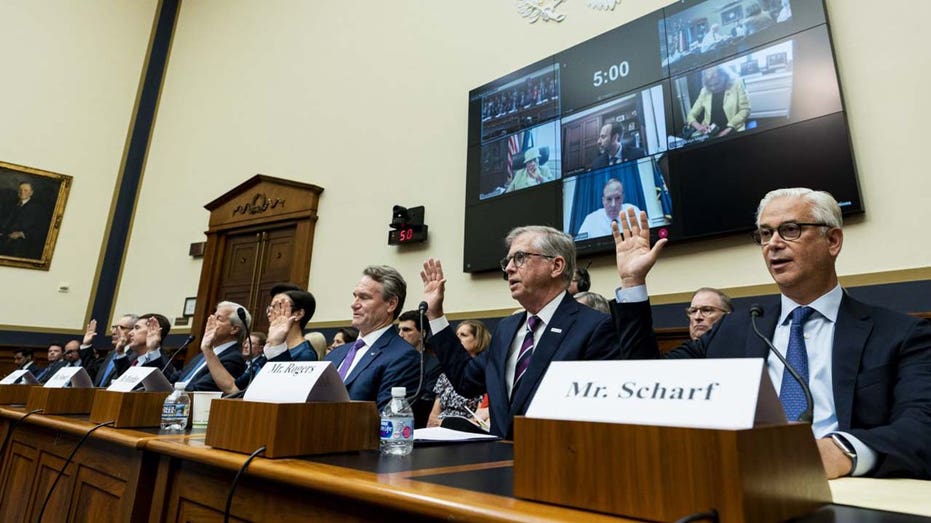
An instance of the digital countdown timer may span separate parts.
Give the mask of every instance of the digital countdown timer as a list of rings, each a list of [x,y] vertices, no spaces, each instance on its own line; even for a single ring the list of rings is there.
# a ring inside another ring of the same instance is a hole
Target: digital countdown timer
[[[593,73],[593,87],[599,87],[605,84],[619,80],[628,76],[630,72],[630,67],[629,62],[623,61],[619,63],[610,65],[606,70],[598,70]]]
[[[428,233],[428,225],[403,225],[397,229],[389,231],[388,242],[389,245],[398,245],[414,243],[421,243],[426,241]]]

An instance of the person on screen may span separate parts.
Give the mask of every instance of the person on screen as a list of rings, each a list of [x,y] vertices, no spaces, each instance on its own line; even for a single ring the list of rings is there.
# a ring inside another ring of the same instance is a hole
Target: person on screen
[[[723,317],[734,310],[729,296],[717,289],[706,287],[702,287],[693,293],[690,304],[686,311],[689,322],[689,334],[691,339],[697,339],[706,332]]]
[[[524,168],[515,172],[513,177],[505,192],[509,192],[537,185],[553,180],[553,176],[547,167],[538,165],[539,157],[539,152],[537,148],[530,148],[524,154]]]
[[[492,433],[509,439],[513,437],[512,424],[513,416],[525,413],[551,361],[618,359],[620,353],[610,317],[578,303],[566,292],[576,266],[575,245],[571,236],[548,226],[525,226],[513,229],[506,237],[507,254],[500,264],[506,276],[510,295],[524,310],[500,320],[487,349],[473,358],[450,325],[443,311],[446,281],[440,261],[432,258],[424,263],[421,277],[424,284],[424,301],[428,304],[427,315],[433,335],[431,345],[439,358],[445,374],[457,392],[466,397],[476,397],[488,392]]]
[[[689,341],[667,353],[667,358],[767,358],[768,374],[779,395],[789,421],[798,419],[806,404],[802,388],[776,357],[770,357],[767,343],[752,330],[752,322],[790,362],[808,384],[814,401],[812,429],[827,477],[858,476],[931,478],[931,356],[931,322],[862,302],[849,295],[839,284],[835,265],[844,240],[840,207],[829,193],[803,188],[771,190],[759,203],[754,234],[769,273],[780,290],[780,296],[760,300],[761,306],[753,306],[755,321],[750,314],[729,314],[698,339]],[[638,223],[631,213],[631,226],[615,231],[617,269],[621,282],[612,310],[622,349],[658,354],[645,280],[666,241],[662,238],[651,248],[647,218],[642,212]]]
[[[726,136],[735,131],[743,131],[751,111],[750,101],[741,79],[725,65],[719,65],[702,71],[702,87],[696,100],[688,114],[688,124],[698,132],[718,137]]]
[[[605,123],[602,127],[597,140],[598,154],[592,163],[591,170],[607,167],[644,156],[644,152],[640,149],[624,143],[624,128],[621,122],[614,121]]]
[[[779,23],[784,22],[788,20],[792,17],[792,13],[791,9],[790,0],[782,0],[782,3],[780,11],[776,18],[776,22]]]
[[[720,32],[720,24],[713,24],[710,29],[705,35],[700,45],[700,51],[703,53],[712,49],[713,47],[724,39]]]
[[[744,21],[747,36],[749,36],[765,29],[775,24],[775,22],[769,13],[761,8],[759,4],[754,3],[749,6],[748,11],[748,16]]]
[[[617,219],[622,212],[625,216],[628,209],[632,209],[637,215],[641,211],[635,206],[624,202],[624,192],[622,183],[617,179],[611,178],[606,183],[603,189],[602,203],[603,207],[588,214],[583,221],[576,236],[576,239],[588,239],[612,235],[611,223]]]

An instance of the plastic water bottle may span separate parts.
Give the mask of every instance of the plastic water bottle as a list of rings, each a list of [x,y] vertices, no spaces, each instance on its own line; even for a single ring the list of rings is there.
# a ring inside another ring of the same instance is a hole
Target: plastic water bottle
[[[381,414],[380,433],[380,453],[386,455],[409,455],[413,448],[414,417],[412,409],[406,399],[406,387],[392,387],[392,400]]]
[[[184,389],[187,383],[183,382],[177,382],[174,386],[174,390],[166,399],[163,405],[161,420],[161,430],[168,432],[184,432],[187,427],[191,404],[191,399]]]

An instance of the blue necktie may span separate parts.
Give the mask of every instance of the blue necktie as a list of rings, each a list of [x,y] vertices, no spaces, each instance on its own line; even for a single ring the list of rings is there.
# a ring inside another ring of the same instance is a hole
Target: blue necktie
[[[786,360],[798,373],[807,384],[809,380],[808,358],[804,335],[804,324],[815,310],[810,307],[805,306],[796,308],[791,314],[790,334],[786,354]],[[806,397],[802,387],[788,371],[784,369],[780,394],[781,399],[788,421],[796,421],[807,408]]]
[[[191,367],[188,371],[179,381],[189,382],[197,373],[200,369],[201,363],[203,360],[203,354],[198,354],[192,362]]]
[[[102,386],[105,384],[107,379],[110,375],[114,369],[114,361],[112,357],[111,357],[108,364],[98,380],[97,381],[97,386]]]

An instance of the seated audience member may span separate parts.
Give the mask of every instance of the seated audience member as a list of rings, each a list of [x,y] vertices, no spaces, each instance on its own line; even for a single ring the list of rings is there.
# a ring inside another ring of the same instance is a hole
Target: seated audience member
[[[303,330],[315,312],[316,304],[315,299],[311,293],[294,284],[287,283],[274,286],[271,290],[272,301],[267,310],[270,319],[273,311],[277,306],[281,308],[280,313],[289,316],[294,316],[296,319],[287,335],[286,342],[290,353],[277,360],[288,359],[292,361],[319,361],[318,354],[308,341],[304,339]]]
[[[580,292],[573,296],[578,302],[605,314],[609,314],[610,311],[607,299],[598,293],[590,292]]]
[[[464,348],[444,315],[445,279],[440,261],[428,258],[421,274],[424,285],[424,299],[428,305],[427,315],[433,335],[431,345],[437,353],[444,372],[458,393],[467,397],[479,396],[487,392],[489,396],[492,432],[500,437],[512,438],[512,416],[524,414],[550,361],[617,359],[620,354],[609,316],[579,304],[567,292],[575,267],[575,247],[572,237],[562,232],[545,226],[527,226],[513,229],[506,238],[508,253],[501,261],[511,296],[526,311],[502,319],[495,330],[488,348],[475,358]]]
[[[457,393],[445,374],[441,374],[436,383],[434,390],[436,397],[427,425],[428,427],[440,426],[443,419],[452,416],[464,417],[471,420],[473,416],[469,411],[475,412],[479,407],[484,395],[468,398],[462,396]],[[465,320],[460,322],[456,330],[456,334],[464,348],[473,358],[486,349],[491,340],[491,335],[482,322],[475,320]]]
[[[835,264],[843,244],[842,215],[838,204],[829,193],[802,188],[772,190],[758,205],[755,236],[766,266],[781,295],[772,299],[762,299],[758,326],[810,386],[814,402],[812,429],[827,477],[858,476],[931,478],[931,355],[931,323],[854,299],[839,285]],[[622,283],[612,308],[623,349],[657,351],[645,281],[665,242],[663,238],[650,248],[648,221],[642,212],[639,222],[631,215],[632,228],[615,233],[617,268]],[[796,420],[806,408],[803,391],[777,358],[770,355],[766,343],[753,333],[750,314],[728,314],[707,333],[667,353],[671,358],[767,358],[768,371],[789,420]]]
[[[591,286],[591,278],[587,268],[578,267],[573,276],[568,289],[568,292],[574,296],[578,293],[588,291]]]
[[[315,331],[304,334],[304,339],[308,342],[317,356],[317,360],[321,360],[325,357],[327,349],[327,345],[325,337],[322,333]]]
[[[415,392],[419,379],[420,364],[418,353],[401,337],[393,323],[402,310],[406,294],[406,282],[397,270],[388,266],[369,266],[364,269],[360,280],[353,291],[352,312],[352,326],[358,329],[360,336],[352,345],[345,344],[332,350],[324,359],[332,362],[346,386],[352,400],[375,401],[380,411],[391,400],[391,387],[406,387],[408,396]]]
[[[294,310],[288,301],[278,301],[268,308],[268,335],[263,346],[262,353],[253,360],[242,374],[234,378],[223,364],[223,362],[207,341],[207,337],[216,338],[220,323],[213,317],[207,318],[207,325],[204,331],[204,340],[200,348],[211,377],[219,390],[227,395],[246,390],[268,361],[292,361],[292,353],[287,347],[292,344],[286,341],[293,336],[296,330],[300,335],[298,324],[304,314],[304,309]]]
[[[249,342],[242,347],[242,354],[246,364],[247,371],[257,359],[264,354],[264,348],[267,341],[267,336],[265,333],[257,331],[252,331],[249,335]]]
[[[36,374],[42,370],[33,360],[33,350],[28,348],[19,348],[14,351],[13,360],[17,370],[27,370],[35,377]]]
[[[48,382],[51,377],[67,364],[63,359],[63,352],[62,345],[57,344],[53,344],[49,346],[47,353],[47,357],[49,364],[39,375],[35,376],[37,380],[40,384],[44,384]]]
[[[96,387],[108,387],[117,375],[116,366],[113,360],[126,352],[126,346],[129,341],[129,335],[139,317],[135,314],[127,314],[120,317],[111,327],[111,340],[112,348],[99,364],[95,374],[94,383]],[[92,343],[96,335],[96,320],[91,320],[87,327],[81,348],[82,353],[87,352],[93,349]],[[127,355],[130,365],[136,356],[132,350]]]
[[[239,304],[227,300],[218,304],[214,313],[207,318],[204,335],[201,340],[201,353],[195,357],[177,374],[168,379],[173,382],[181,381],[187,383],[185,391],[219,391],[220,389],[213,378],[205,360],[205,352],[216,356],[222,368],[234,378],[239,377],[245,371],[245,363],[242,357],[241,348],[247,337],[247,328],[237,314],[237,310],[242,309],[247,323],[251,323],[251,315]]]
[[[340,328],[335,333],[331,342],[327,349],[326,354],[327,354],[334,349],[342,345],[355,342],[358,337],[358,330],[353,327],[346,327]]]
[[[442,372],[436,355],[424,342],[429,333],[429,326],[424,318],[424,327],[425,333],[421,333],[420,326],[420,312],[412,310],[401,313],[398,319],[398,327],[399,335],[412,346],[415,350],[420,351],[423,347],[423,381],[418,381],[420,395],[412,404],[415,418],[415,428],[422,428],[427,426],[427,421],[435,400],[434,388],[438,378]],[[409,391],[409,396],[413,395],[417,390]]]
[[[128,341],[126,346],[129,350],[120,355],[114,357],[115,379],[122,375],[128,368],[137,366],[158,368],[160,370],[165,367],[168,360],[161,351],[161,343],[168,335],[170,331],[170,323],[167,317],[160,314],[150,313],[139,316],[128,336]],[[131,360],[128,356],[129,351],[134,354],[135,358]]]
[[[65,344],[63,352],[63,359],[65,362],[65,366],[70,367],[81,367],[83,366],[81,361],[79,347],[80,349],[80,343],[76,340],[70,340]],[[92,380],[93,376],[91,376]]]
[[[725,315],[731,313],[733,309],[730,298],[718,289],[704,287],[695,291],[692,296],[690,306],[685,310],[689,321],[689,334],[691,339],[697,339],[706,332]]]

